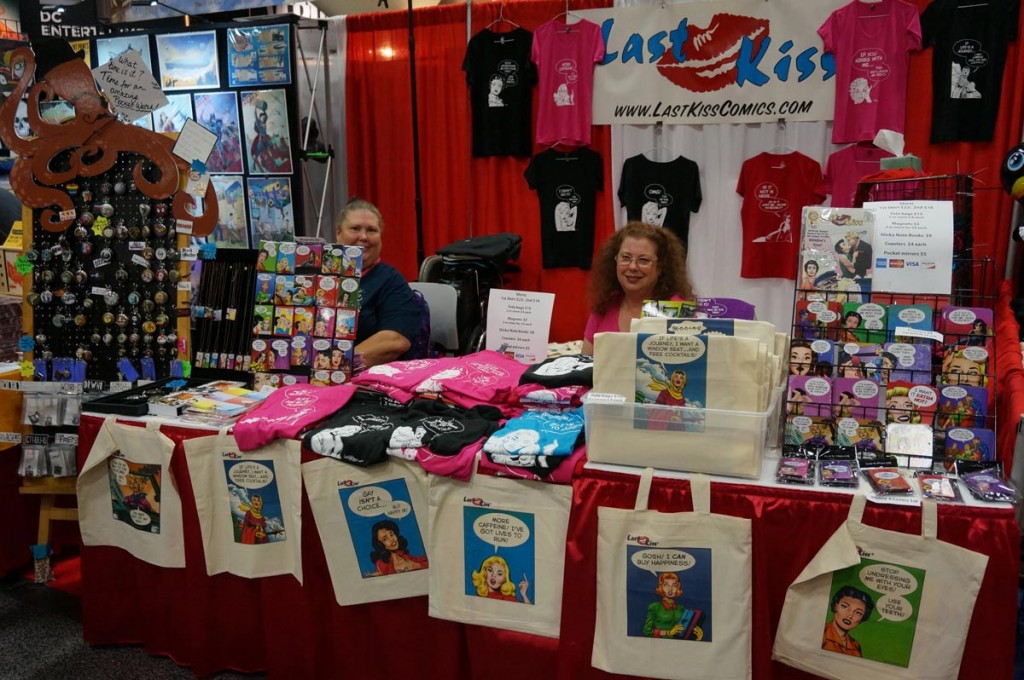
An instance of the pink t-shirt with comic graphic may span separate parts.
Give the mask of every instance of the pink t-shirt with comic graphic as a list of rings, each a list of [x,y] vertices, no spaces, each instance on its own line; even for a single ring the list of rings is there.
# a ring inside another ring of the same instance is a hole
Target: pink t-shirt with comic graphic
[[[241,451],[255,450],[279,438],[288,439],[297,437],[302,430],[330,416],[347,404],[356,389],[353,385],[322,387],[305,384],[278,388],[257,408],[243,416],[235,425],[233,431],[238,446]]]
[[[397,389],[411,394],[414,388],[430,375],[442,368],[445,363],[455,361],[454,357],[441,359],[421,359],[405,361],[397,361],[370,367],[352,379],[353,384],[379,389],[383,386]]]
[[[834,54],[836,68],[834,124],[832,138],[834,144],[872,140],[880,128],[904,132],[905,122],[909,52],[921,49],[922,35],[917,7],[903,0],[881,0],[877,2],[855,0],[833,12],[818,30],[826,52]]]
[[[571,24],[553,20],[539,26],[534,34],[531,57],[538,70],[538,109],[536,129],[536,142],[545,146],[560,143],[574,146],[589,145],[591,138],[593,84],[594,68],[604,57],[604,45],[600,27],[591,21],[584,20]]]
[[[892,153],[871,145],[853,144],[830,155],[827,159],[825,173],[825,185],[830,197],[830,207],[851,208],[855,206],[855,200],[858,182],[866,176],[880,172],[881,159],[894,157]]]
[[[443,360],[436,367],[436,371],[415,387],[414,392],[422,394],[444,394],[449,396],[458,395],[469,398],[476,403],[497,405],[507,402],[510,394],[518,386],[520,377],[524,373],[528,366],[495,351],[486,350],[481,352],[455,358],[450,363]]]

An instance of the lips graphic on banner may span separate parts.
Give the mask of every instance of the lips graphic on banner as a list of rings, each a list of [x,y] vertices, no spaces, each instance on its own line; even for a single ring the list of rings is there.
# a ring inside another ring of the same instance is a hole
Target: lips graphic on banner
[[[689,26],[689,36],[683,46],[684,62],[678,62],[671,50],[666,51],[658,63],[658,72],[679,87],[695,92],[711,92],[719,90],[737,82],[737,63],[744,37],[751,41],[751,54],[757,54],[770,31],[770,23],[767,19],[729,14],[715,14],[710,21],[707,28]]]

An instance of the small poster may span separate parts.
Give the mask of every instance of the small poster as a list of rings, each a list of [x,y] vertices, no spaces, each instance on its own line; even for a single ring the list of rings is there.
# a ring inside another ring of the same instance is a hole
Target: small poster
[[[279,89],[242,92],[241,97],[248,170],[250,174],[292,174],[293,170],[291,152],[289,119],[285,91]]]
[[[102,66],[114,58],[133,50],[139,53],[143,62],[150,73],[154,73],[148,34],[137,34],[129,36],[106,38],[96,38],[96,49],[97,65]]]
[[[409,489],[405,478],[397,478],[366,485],[338,489],[353,548],[363,579],[428,569],[429,562],[413,506]]]
[[[823,299],[826,293],[835,301],[859,301],[862,293],[870,293],[873,267],[871,242],[874,225],[873,215],[866,210],[811,207],[804,207],[802,217],[803,224],[797,287],[802,299]]]
[[[680,547],[665,547],[651,548],[640,545],[626,544],[627,636],[703,642],[712,642],[712,550],[708,548]]]
[[[160,66],[161,85],[164,91],[203,89],[215,89],[220,87],[219,64],[215,31],[206,31],[156,35],[158,58]]]
[[[926,571],[922,569],[862,558],[860,564],[833,572],[828,611],[824,612],[824,624],[821,648],[826,651],[868,659],[896,666],[908,667],[913,646]]]
[[[688,407],[687,409],[671,408],[637,409],[634,426],[639,428],[695,432],[704,432],[704,418],[701,410],[706,403],[708,350],[707,336],[691,335],[655,335],[639,334],[637,338],[635,384],[635,401],[639,404],[652,404],[663,407]]]
[[[252,242],[263,240],[295,242],[295,227],[292,200],[291,182],[289,177],[278,177],[266,178],[248,177],[247,181],[249,210]]]
[[[245,193],[242,175],[212,175],[211,180],[218,202],[218,224],[207,238],[208,242],[214,242],[218,248],[249,248],[248,233],[246,223]]]
[[[493,507],[465,506],[463,510],[465,544],[464,549],[465,596],[473,598],[479,597],[514,603],[534,605],[536,584],[535,579],[536,546],[535,517],[533,513],[501,510]]]
[[[227,31],[229,86],[234,87],[265,85],[283,85],[291,83],[290,32],[288,25],[275,25],[273,26],[246,28],[232,28]]]
[[[160,498],[162,466],[158,464],[141,464],[126,460],[120,452],[116,452],[107,460],[113,518],[141,531],[156,534],[160,534]]]
[[[214,134],[217,139],[213,151],[206,161],[208,172],[213,173],[243,173],[242,151],[237,100],[234,92],[214,92],[194,94],[195,121]]]
[[[163,133],[178,133],[183,129],[186,120],[193,119],[192,99],[189,94],[171,94],[167,96],[168,101],[167,105],[153,112],[154,130]]]
[[[246,545],[253,545],[283,542],[287,539],[280,498],[272,459],[259,461],[230,459],[223,461],[226,476],[235,543]]]

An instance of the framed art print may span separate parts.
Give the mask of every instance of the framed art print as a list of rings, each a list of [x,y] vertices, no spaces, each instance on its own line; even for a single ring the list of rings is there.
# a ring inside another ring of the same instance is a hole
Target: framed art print
[[[130,36],[109,38],[96,38],[96,53],[97,63],[100,67],[119,55],[131,50],[135,50],[139,52],[143,61],[150,72],[154,73],[150,49],[149,38],[147,34],[139,34]]]
[[[207,160],[207,167],[210,173],[242,173],[243,167],[237,100],[234,92],[214,92],[210,93],[196,93],[194,97],[195,121],[218,136],[213,152]]]
[[[262,241],[295,241],[295,226],[290,177],[248,177],[247,181],[248,199],[251,230],[251,243]]]
[[[167,94],[168,104],[153,112],[154,128],[156,132],[181,132],[186,120],[193,118],[192,99],[189,94]]]
[[[228,78],[230,87],[281,85],[291,84],[290,37],[290,27],[284,24],[261,27],[231,28],[227,32],[228,60]]]
[[[212,31],[156,35],[157,52],[160,68],[160,81],[163,91],[202,89],[215,89],[220,87],[219,63],[218,58],[216,32]]]
[[[290,141],[290,130],[286,100],[284,90],[274,90],[248,91],[241,92],[241,101],[248,172],[252,174],[292,174],[293,170]]]
[[[208,241],[216,244],[218,248],[249,248],[246,222],[245,191],[242,175],[213,175],[210,179],[217,197],[219,209],[218,216],[218,224],[208,237]]]

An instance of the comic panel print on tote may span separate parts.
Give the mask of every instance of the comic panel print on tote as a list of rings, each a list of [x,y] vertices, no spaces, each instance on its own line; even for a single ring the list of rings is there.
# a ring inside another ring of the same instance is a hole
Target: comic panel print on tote
[[[652,404],[662,407],[687,407],[687,410],[660,408],[637,410],[635,426],[650,429],[689,431],[703,432],[704,423],[701,411],[706,401],[707,347],[706,337],[686,335],[657,335],[639,334],[637,338],[637,359],[635,400],[637,404]]]
[[[113,518],[142,531],[156,534],[160,533],[160,496],[162,468],[159,464],[142,464],[128,461],[119,450],[107,460]]]
[[[241,544],[254,545],[282,542],[287,539],[277,481],[272,460],[223,460],[226,475],[235,542]]]
[[[919,614],[919,609],[926,572],[922,569],[862,558],[860,564],[833,572],[828,608],[824,615],[824,626],[821,643],[823,650],[903,667],[909,666]]]
[[[355,553],[363,579],[426,569],[429,564],[406,480],[401,477],[367,485],[342,487],[338,490]]]
[[[503,510],[491,507],[465,506],[464,513],[465,594],[470,597],[480,597],[518,603],[533,604],[535,593],[535,517],[533,513]]]
[[[626,630],[628,636],[712,642],[712,551],[708,548],[664,546],[644,536],[627,535],[626,554],[627,623]]]

